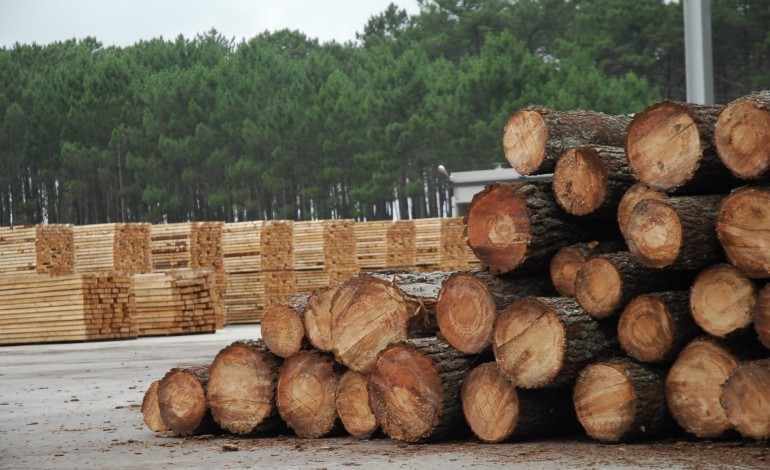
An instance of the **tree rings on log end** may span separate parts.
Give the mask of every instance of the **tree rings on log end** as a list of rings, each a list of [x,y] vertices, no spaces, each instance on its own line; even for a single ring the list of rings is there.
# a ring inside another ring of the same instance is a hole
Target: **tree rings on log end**
[[[513,434],[519,418],[519,404],[518,395],[515,387],[505,376],[500,373],[498,366],[494,363],[485,363],[471,370],[463,381],[461,396],[463,411],[466,421],[475,435],[484,442],[491,443],[502,442]]]
[[[637,409],[635,392],[623,369],[617,367],[609,363],[596,363],[588,366],[582,370],[575,385],[574,396],[574,404],[578,419],[588,435],[597,440],[608,442],[616,442],[630,430],[636,418]]]
[[[174,433],[180,436],[188,436],[193,434],[204,422],[208,409],[206,405],[205,389],[199,378],[193,373],[186,369],[175,368],[168,372],[161,381],[158,390],[158,402],[162,419]]]
[[[546,158],[546,145],[548,138],[548,127],[541,114],[536,111],[522,108],[511,116],[504,127],[503,146],[505,157],[509,163],[519,174],[528,175],[535,173]]]
[[[682,226],[677,212],[661,200],[648,199],[640,202],[635,206],[627,226],[625,235],[629,250],[642,265],[651,268],[662,268],[672,264],[677,258],[682,244]]]
[[[618,338],[621,346],[628,355],[642,362],[661,362],[668,354],[674,341],[676,326],[667,305],[663,300],[651,295],[641,295],[633,299],[625,308],[620,317],[618,325]]]
[[[742,436],[759,440],[767,440],[770,436],[770,384],[770,359],[746,362],[738,366],[730,375],[722,387],[721,403],[729,420]]]
[[[644,200],[664,198],[667,196],[665,192],[653,189],[642,183],[636,183],[626,190],[618,205],[617,214],[617,219],[621,233],[625,238],[628,224],[631,218],[631,214],[638,203]]]
[[[484,282],[471,274],[459,272],[451,275],[444,283],[439,293],[435,314],[441,336],[453,347],[466,354],[478,354],[489,345],[495,319],[497,314],[495,303]]]
[[[161,380],[155,380],[150,386],[144,395],[141,407],[141,411],[143,416],[143,420],[147,427],[153,432],[164,432],[169,430],[169,428],[162,419],[158,403],[157,391]]]
[[[716,224],[717,236],[729,261],[751,278],[760,279],[770,277],[770,188],[760,187],[744,187],[736,190],[724,198],[720,206]]]
[[[326,352],[331,352],[333,348],[333,344],[331,336],[331,325],[332,321],[331,312],[331,305],[333,297],[341,284],[327,286],[316,290],[309,295],[303,321],[304,321],[305,333],[309,341],[316,349]]]
[[[352,436],[359,438],[366,438],[370,436],[379,428],[379,424],[371,408],[368,387],[368,378],[359,372],[348,370],[342,377],[337,387],[336,396],[336,409],[346,431]]]
[[[583,253],[585,252],[579,247],[572,245],[560,249],[553,257],[549,265],[549,269],[551,280],[555,288],[560,295],[573,298],[576,296],[575,285],[575,281],[579,270],[584,265],[587,260]],[[599,242],[591,242],[589,245],[595,246]]]
[[[770,110],[767,106],[770,102],[770,95],[766,94],[764,104],[751,96],[739,99],[726,105],[719,114],[715,125],[714,138],[718,153],[723,163],[738,178],[750,180],[755,180],[765,176],[770,168]]]
[[[607,194],[608,173],[601,158],[596,150],[591,147],[579,147],[568,149],[562,154],[555,166],[552,185],[555,199],[562,208],[568,213],[579,216],[587,215],[593,212],[603,204]]]
[[[287,358],[301,350],[305,341],[305,333],[303,319],[293,307],[287,302],[282,302],[268,307],[265,311],[261,319],[261,333],[266,347],[274,354],[282,358]]]
[[[729,264],[722,263],[710,267],[700,272],[694,281],[690,290],[690,309],[693,319],[706,333],[719,338],[724,338],[749,326],[752,320],[752,313],[757,302],[757,289],[753,282],[737,268]]]
[[[623,293],[623,283],[622,278],[616,267],[609,260],[599,257],[589,259],[578,272],[575,283],[576,298],[583,309],[591,316],[598,319],[608,317],[620,307]]]

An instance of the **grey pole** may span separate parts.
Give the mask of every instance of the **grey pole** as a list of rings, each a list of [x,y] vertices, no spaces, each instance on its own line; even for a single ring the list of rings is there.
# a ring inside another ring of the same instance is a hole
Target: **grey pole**
[[[685,44],[687,101],[691,103],[702,104],[714,104],[713,66],[712,47],[710,0],[683,0],[684,14]]]

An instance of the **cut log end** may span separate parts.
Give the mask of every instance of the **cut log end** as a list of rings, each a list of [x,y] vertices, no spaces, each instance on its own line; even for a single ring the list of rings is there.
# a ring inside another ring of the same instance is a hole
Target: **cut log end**
[[[720,207],[716,224],[717,236],[730,262],[751,278],[761,279],[770,277],[770,188],[760,187],[745,187],[736,190],[724,198]]]
[[[765,102],[764,106],[748,96],[730,103],[721,111],[715,124],[714,139],[721,161],[739,178],[749,180],[755,180],[765,176],[770,168],[770,110]]]
[[[507,161],[519,174],[526,175],[532,174],[538,170],[546,157],[546,143],[548,139],[548,130],[547,125],[541,114],[532,110],[522,109],[513,114],[504,127],[503,144],[504,153]]]
[[[380,427],[370,405],[368,386],[368,378],[360,373],[349,370],[342,377],[337,387],[336,396],[336,409],[346,431],[351,435],[358,438],[368,438]]]
[[[621,315],[618,325],[618,336],[621,347],[630,356],[642,362],[659,362],[665,359],[673,345],[676,326],[665,302],[655,296],[643,295],[637,297],[628,304]]]
[[[607,192],[608,173],[601,158],[595,149],[591,147],[568,148],[558,160],[554,171],[552,184],[555,198],[559,205],[570,214],[581,216],[592,213],[604,203]]]
[[[160,384],[160,379],[152,383],[146,392],[142,401],[141,410],[144,422],[149,429],[154,432],[164,432],[169,430],[169,428],[163,420],[160,413],[160,409],[158,403],[157,391]]]
[[[271,306],[266,309],[261,320],[261,329],[262,337],[268,349],[274,354],[283,358],[288,358],[302,349],[305,343],[305,337],[303,319],[288,303],[283,302]]]
[[[579,420],[586,431],[593,438],[601,441],[614,442],[619,441],[623,435],[627,434],[635,420],[636,411],[636,396],[632,385],[623,370],[609,364],[599,363],[588,366],[581,372],[575,385],[574,398],[575,409]]]
[[[743,437],[764,440],[770,439],[770,393],[770,359],[765,359],[744,363],[735,368],[724,383],[720,400],[728,419]]]
[[[638,203],[633,210],[626,229],[626,239],[629,250],[643,265],[652,268],[662,268],[670,265],[677,259],[682,242],[682,226],[678,214],[663,201],[648,199]]]
[[[620,201],[617,211],[617,218],[620,230],[623,236],[626,237],[627,228],[628,224],[631,219],[631,214],[638,203],[644,200],[651,199],[658,199],[666,197],[666,192],[653,189],[642,183],[636,183],[627,189]]]
[[[161,381],[158,390],[158,402],[162,420],[168,426],[171,431],[180,436],[188,436],[194,434],[204,423],[208,410],[206,403],[205,390],[202,380],[195,370],[175,368],[168,372]]]
[[[436,309],[436,318],[441,335],[450,345],[462,352],[469,354],[479,353],[489,345],[496,314],[496,306],[493,298],[483,281],[468,273],[455,273],[444,283],[439,294]]]
[[[305,332],[309,341],[316,349],[326,352],[331,352],[333,348],[333,344],[331,336],[331,302],[340,284],[320,288],[309,295],[306,309],[304,319]]]
[[[519,404],[517,391],[513,384],[504,376],[500,372],[495,363],[486,363],[475,368],[464,378],[461,394],[464,414],[466,421],[475,435],[484,442],[493,443],[501,442],[510,437],[516,427],[519,416]]]
[[[558,251],[551,260],[549,267],[550,276],[554,287],[561,296],[576,297],[575,282],[579,269],[584,265],[587,260],[584,254],[584,250],[577,246],[572,245],[563,248]],[[598,242],[591,242],[595,245]]]
[[[690,290],[690,308],[693,319],[704,331],[715,337],[724,338],[736,332],[744,330],[750,325],[754,309],[757,302],[757,289],[753,282],[737,268],[731,265],[723,263],[708,268],[698,274]]]
[[[620,306],[623,294],[623,284],[621,276],[616,267],[609,261],[600,257],[589,259],[578,272],[575,283],[576,297],[581,306],[588,314],[597,319],[606,318],[615,312]]]

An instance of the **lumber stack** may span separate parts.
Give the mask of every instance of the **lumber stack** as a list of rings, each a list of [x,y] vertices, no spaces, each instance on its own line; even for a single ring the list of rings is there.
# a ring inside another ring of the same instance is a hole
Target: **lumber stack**
[[[144,223],[116,223],[114,224],[98,224],[73,227],[73,236],[75,252],[75,264],[74,269],[76,273],[97,272],[114,272],[126,274],[146,273],[151,271],[150,224]]]
[[[415,231],[413,221],[366,221],[355,224],[356,253],[359,270],[363,272],[396,269],[407,269],[415,266]]]
[[[261,273],[261,236],[265,221],[260,221],[227,223],[223,225],[222,240],[223,265],[226,281],[226,289],[224,297],[224,306],[228,323],[234,324],[241,323],[252,323],[260,320],[264,307],[260,300],[264,297],[264,286]]]
[[[286,220],[274,220],[265,222],[261,239],[261,269],[264,286],[263,308],[267,308],[285,300],[297,292],[297,280],[294,268],[295,261],[294,254],[294,222]]]
[[[43,225],[7,227],[0,227],[0,275],[28,273],[59,275],[70,274],[74,273],[74,256],[73,226],[65,224]]]
[[[479,262],[463,239],[464,226],[461,218],[429,218],[413,220],[415,239],[415,266],[408,268],[420,271],[449,271],[467,269],[477,266]]]
[[[347,219],[337,220],[311,221],[295,222],[293,236],[294,260],[297,282],[297,292],[307,294],[322,287],[342,281],[357,272],[355,245],[354,221]]]
[[[90,274],[55,275],[27,274],[0,277],[0,345],[14,344],[135,338],[138,334],[133,320],[134,300],[131,290],[131,278],[125,275],[115,274]]]

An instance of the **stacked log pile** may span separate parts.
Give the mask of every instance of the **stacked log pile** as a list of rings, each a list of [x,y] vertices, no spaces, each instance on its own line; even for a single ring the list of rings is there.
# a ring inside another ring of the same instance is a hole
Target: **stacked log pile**
[[[39,274],[62,275],[74,273],[75,255],[73,225],[50,224],[46,225],[7,227],[0,227],[0,275],[35,273]]]
[[[74,269],[76,273],[99,272],[113,272],[125,274],[135,274],[151,272],[150,224],[144,223],[119,224],[101,224],[78,226],[73,226],[73,235],[75,254],[75,264]]]

